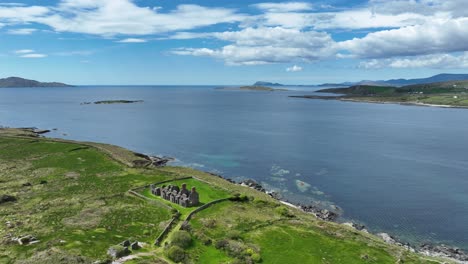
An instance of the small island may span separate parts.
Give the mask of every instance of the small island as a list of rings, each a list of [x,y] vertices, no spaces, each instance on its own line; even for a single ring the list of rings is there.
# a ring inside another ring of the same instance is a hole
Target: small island
[[[400,87],[388,86],[359,85],[343,88],[337,88],[323,89],[316,92],[322,93],[337,94],[328,96],[316,95],[290,96],[290,97],[311,99],[334,100],[359,102],[380,103],[392,103],[410,105],[445,107],[468,108],[468,81],[450,81],[446,82],[442,82],[423,84],[409,85]]]
[[[283,86],[283,84],[270,82],[260,81],[255,82],[253,85],[256,86]]]
[[[125,104],[138,103],[142,103],[145,101],[141,100],[103,100],[101,101],[89,102],[85,102],[81,103],[82,105],[95,104]]]
[[[40,82],[35,80],[31,80],[18,77],[10,77],[6,78],[0,79],[0,88],[22,88],[43,87],[73,87],[72,85],[56,82]]]
[[[220,87],[215,89],[221,90],[240,91],[263,91],[267,92],[282,91],[289,91],[286,89],[280,89],[268,87],[266,86],[253,85],[251,86],[231,87]]]

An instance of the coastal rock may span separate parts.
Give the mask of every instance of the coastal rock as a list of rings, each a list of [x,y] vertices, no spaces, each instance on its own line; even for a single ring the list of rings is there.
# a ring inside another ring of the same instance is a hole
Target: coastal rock
[[[443,244],[441,245],[424,244],[420,247],[419,252],[428,256],[439,257],[445,257],[457,260],[458,261],[462,261],[462,263],[466,263],[468,260],[468,254],[460,249],[455,247],[450,247]]]
[[[44,129],[37,129],[33,130],[34,133],[39,134],[43,134],[51,132],[50,130]]]
[[[161,157],[155,156],[149,156],[149,157],[151,161],[153,166],[160,167],[164,166],[169,162],[174,160],[174,158],[169,157],[165,156]]]
[[[386,243],[391,244],[397,244],[396,240],[393,237],[386,233],[378,233],[377,236],[383,239]]]
[[[316,206],[312,205],[301,205],[300,208],[305,212],[311,213],[315,215],[318,218],[327,221],[335,221],[339,216],[337,213],[330,211],[326,209],[322,209]]]
[[[259,184],[253,180],[252,179],[248,179],[243,181],[242,182],[241,180],[240,185],[249,187],[262,192],[266,192],[266,190]]]
[[[356,223],[351,222],[347,222],[342,224],[353,228],[359,231],[362,231],[368,233],[368,231],[366,230],[364,225]]]
[[[140,158],[145,159],[143,160],[134,160],[133,163],[135,167],[146,167],[152,165],[156,167],[160,167],[164,166],[169,162],[174,160],[174,158],[165,156],[160,157],[158,156],[150,156],[140,153],[134,152],[134,155]]]
[[[277,200],[281,200],[282,198],[281,194],[277,192],[273,191],[271,192],[267,192],[267,194],[271,196],[273,198]]]

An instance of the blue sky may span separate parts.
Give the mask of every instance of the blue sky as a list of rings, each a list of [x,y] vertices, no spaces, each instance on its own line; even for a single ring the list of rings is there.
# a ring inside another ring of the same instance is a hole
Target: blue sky
[[[437,0],[299,1],[207,0],[203,1],[155,0],[14,0],[0,2],[0,77],[17,76],[45,81],[58,81],[75,84],[249,84],[259,80],[295,84],[312,84],[350,81],[424,77],[444,72],[465,73],[468,66],[468,3],[464,0]]]

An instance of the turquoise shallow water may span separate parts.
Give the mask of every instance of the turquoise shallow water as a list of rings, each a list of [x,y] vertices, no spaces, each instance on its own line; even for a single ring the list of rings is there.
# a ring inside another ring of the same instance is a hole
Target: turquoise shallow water
[[[468,249],[468,150],[468,110],[297,99],[287,96],[313,93],[309,88],[298,88],[306,91],[275,92],[221,91],[208,87],[137,87],[101,87],[0,89],[0,125],[16,127],[33,126],[50,129],[57,128],[50,136],[117,144],[143,153],[175,156],[180,164],[218,173],[234,179],[253,178],[270,189],[280,191],[288,200],[305,203],[318,202],[325,206],[336,205],[342,208],[344,218],[359,220],[373,231],[385,231],[412,242],[437,241],[455,245]],[[138,104],[92,105],[79,105],[83,102],[113,99],[146,100]]]

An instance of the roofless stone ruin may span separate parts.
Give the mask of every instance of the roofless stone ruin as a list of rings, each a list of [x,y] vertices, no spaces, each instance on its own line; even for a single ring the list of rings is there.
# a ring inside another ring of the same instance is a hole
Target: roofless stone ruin
[[[180,188],[176,185],[167,185],[169,186],[164,185],[161,187],[155,187],[155,184],[150,185],[151,192],[152,194],[160,197],[173,203],[179,204],[179,205],[184,207],[199,206],[199,195],[195,187],[192,187],[190,192],[187,188],[187,184],[183,183]]]

